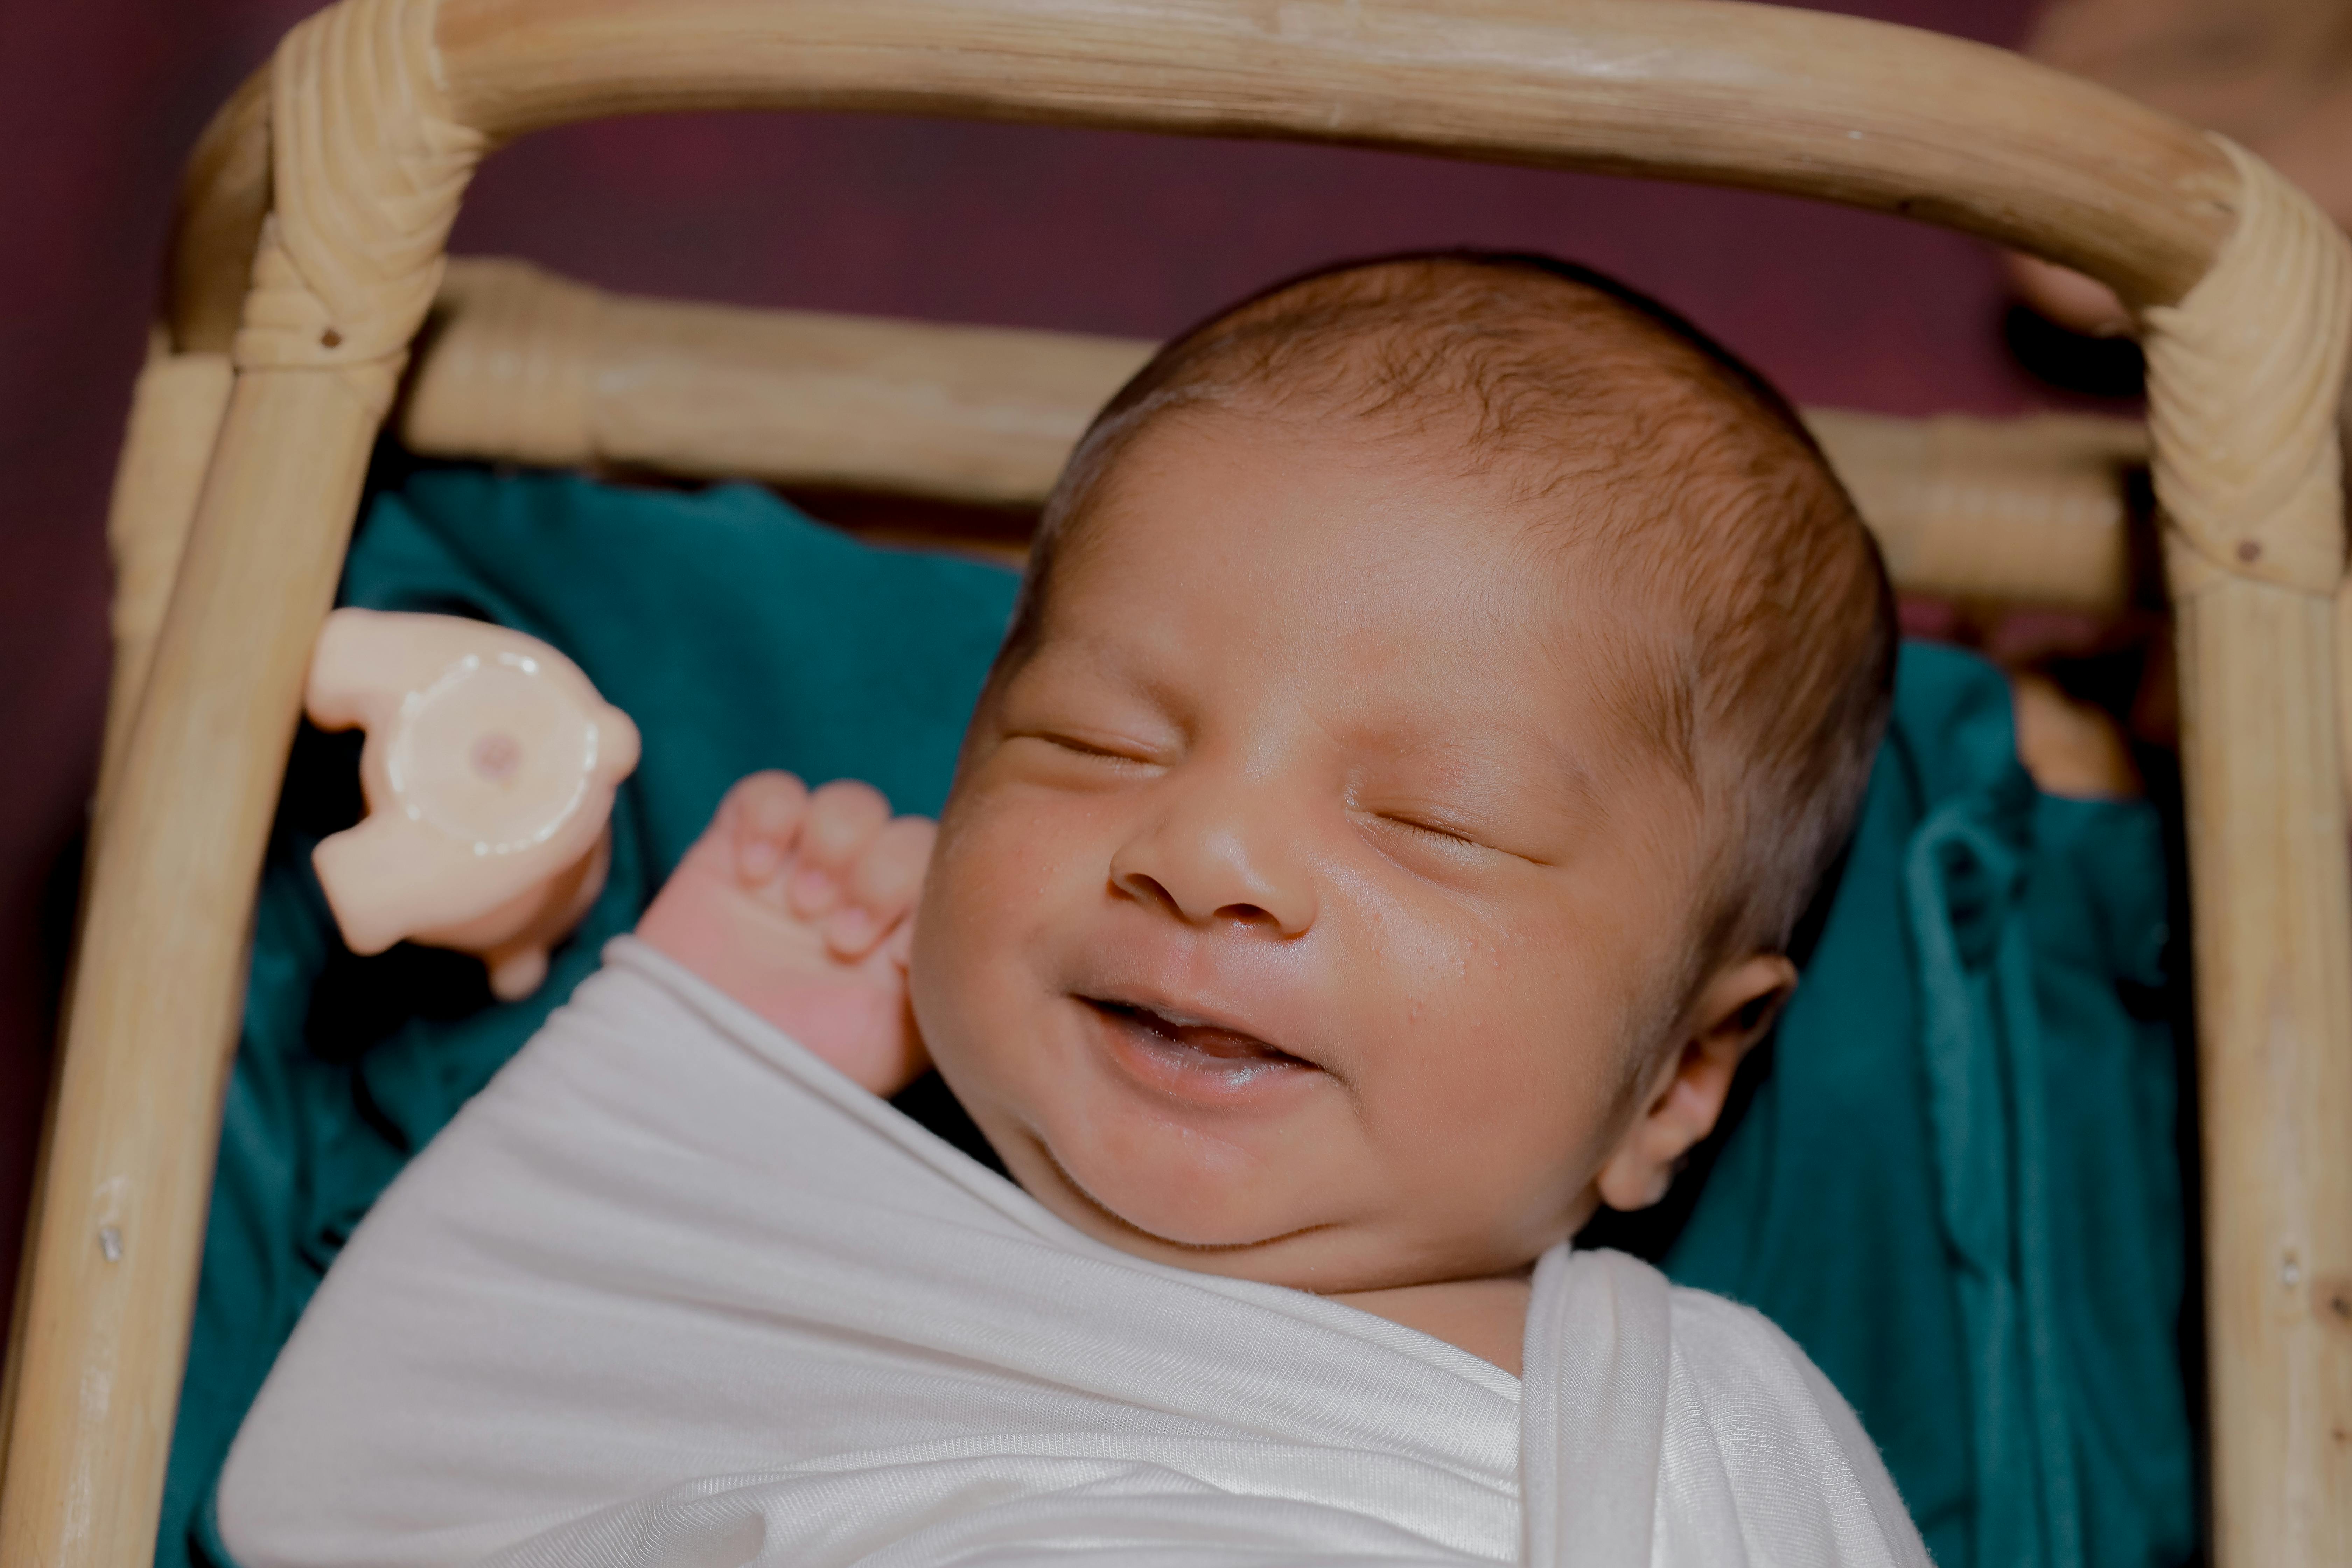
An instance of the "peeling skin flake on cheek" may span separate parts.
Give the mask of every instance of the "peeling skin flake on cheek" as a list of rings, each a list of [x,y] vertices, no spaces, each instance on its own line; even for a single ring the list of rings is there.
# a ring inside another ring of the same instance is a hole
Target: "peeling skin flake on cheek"
[[[1622,1119],[1617,1083],[1636,976],[1672,958],[1691,880],[1690,829],[1655,778],[1636,776],[1575,652],[1576,627],[1608,611],[1571,580],[1526,570],[1507,497],[1357,441],[1284,441],[1224,415],[1167,419],[1139,437],[1085,521],[1086,548],[1064,558],[1034,644],[992,684],[976,716],[925,890],[910,981],[918,1019],[934,1060],[1022,1185],[1070,1223],[1127,1250],[1198,1268],[1328,1290],[1360,1290],[1517,1270],[1581,1222]]]

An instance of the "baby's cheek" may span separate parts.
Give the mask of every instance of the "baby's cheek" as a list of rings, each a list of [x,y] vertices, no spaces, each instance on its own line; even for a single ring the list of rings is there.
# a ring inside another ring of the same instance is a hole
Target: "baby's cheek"
[[[1013,782],[1000,782],[983,773],[958,792],[943,817],[931,872],[935,879],[946,874],[969,891],[969,900],[1035,901],[1055,890],[1055,884],[1067,879],[1073,862],[1087,856],[1096,826],[1088,802]],[[1096,857],[1107,865],[1107,853]]]
[[[1023,1033],[1019,1010],[1034,996],[1053,910],[1068,900],[1071,870],[1049,815],[982,794],[950,803],[929,872],[917,924],[908,983],[918,1021],[933,1050],[952,1052]]]
[[[1506,925],[1453,933],[1444,942],[1418,943],[1417,962],[1392,970],[1402,983],[1401,1094],[1388,1102],[1414,1131],[1405,1133],[1450,1163],[1453,1147],[1475,1144],[1483,1161],[1544,1168],[1581,1161],[1602,1131],[1616,1099],[1633,988],[1612,970],[1607,957],[1566,931],[1528,920],[1522,930]],[[1497,1168],[1494,1175],[1510,1186],[1514,1176]],[[1389,942],[1392,958],[1408,944]]]
[[[944,819],[919,905],[908,973],[909,996],[919,1028],[935,1058],[960,1054],[982,1001],[970,994],[973,978],[986,973],[998,927],[985,917],[991,900],[984,862],[974,852],[970,816],[951,809]]]

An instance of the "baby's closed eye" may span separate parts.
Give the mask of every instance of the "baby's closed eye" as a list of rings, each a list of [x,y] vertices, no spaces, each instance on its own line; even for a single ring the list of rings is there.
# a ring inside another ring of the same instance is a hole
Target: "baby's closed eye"
[[[1370,813],[1367,819],[1374,825],[1474,847],[1493,847],[1484,843],[1476,827],[1447,821],[1432,814],[1391,810]]]
[[[1121,787],[1162,774],[1165,763],[1157,749],[1130,736],[1072,728],[1040,728],[1013,731],[1003,736],[998,750],[1014,776],[1046,788],[1088,792]]]
[[[1387,809],[1353,812],[1360,830],[1383,856],[1410,872],[1436,875],[1444,880],[1507,860],[1527,858],[1491,841],[1492,829],[1426,810]]]
[[[1152,765],[1160,762],[1150,744],[1124,736],[1065,728],[1040,728],[1010,732],[1005,738],[1008,742],[1034,742],[1077,756],[1118,763]]]
[[[1365,769],[1351,781],[1345,804],[1359,828],[1383,854],[1427,858],[1436,857],[1465,869],[1496,858],[1543,866],[1560,861],[1573,826],[1538,792],[1487,774],[1487,770],[1449,767],[1437,778],[1393,776],[1399,769]]]

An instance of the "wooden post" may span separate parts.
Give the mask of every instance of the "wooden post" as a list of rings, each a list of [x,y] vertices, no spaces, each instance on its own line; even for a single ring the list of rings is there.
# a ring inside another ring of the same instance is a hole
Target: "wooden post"
[[[120,767],[176,574],[234,381],[234,369],[225,353],[173,353],[159,348],[145,364],[136,384],[107,526],[116,581],[111,615],[114,653],[98,798],[102,803]]]
[[[2176,307],[2150,310],[2145,318],[2156,491],[2164,517],[2183,704],[2182,755],[2190,867],[2202,1139],[2215,1559],[2222,1566],[2352,1563],[2352,877],[2337,725],[2336,601],[2346,561],[2338,417],[2352,329],[2352,247],[2332,219],[2273,170],[2217,138],[2241,171],[2237,227],[2206,276]]]
[[[96,801],[102,802],[121,763],[152,650],[234,376],[224,354],[172,355],[160,330],[134,390],[109,514],[108,531],[116,575],[111,620],[115,652]],[[22,1268],[13,1306],[5,1373],[0,1373],[0,1474],[4,1476],[26,1339],[22,1327],[28,1308],[44,1186],[37,1179],[30,1197]],[[40,1132],[41,1169],[45,1170],[54,1117],[53,1096]]]
[[[2346,816],[2333,715],[2336,662],[2330,599],[2232,577],[2191,593],[2177,606],[2196,963],[2217,1563],[2322,1565],[2352,1563],[2352,884],[2347,884]]]
[[[331,603],[379,413],[334,372],[247,371],[237,379],[91,873],[26,1307],[18,1329],[31,1350],[21,1368],[0,1521],[0,1562],[28,1564],[142,1564],[152,1552],[205,1221],[222,1097],[242,1008],[248,920],[311,645]]]

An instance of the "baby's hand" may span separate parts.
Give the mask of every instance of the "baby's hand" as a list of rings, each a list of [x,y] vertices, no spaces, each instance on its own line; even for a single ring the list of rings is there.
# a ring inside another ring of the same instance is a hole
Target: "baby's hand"
[[[776,1026],[869,1090],[886,1095],[900,1089],[929,1066],[908,1006],[906,972],[915,908],[936,828],[928,818],[890,816],[886,798],[866,784],[838,780],[812,792],[793,774],[769,771],[739,781],[642,920],[636,935]]]

